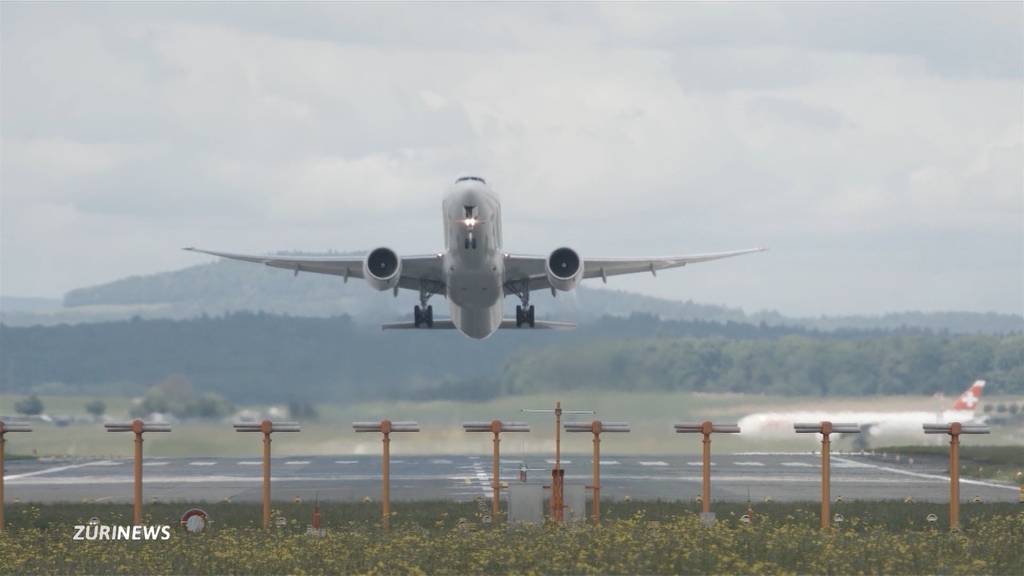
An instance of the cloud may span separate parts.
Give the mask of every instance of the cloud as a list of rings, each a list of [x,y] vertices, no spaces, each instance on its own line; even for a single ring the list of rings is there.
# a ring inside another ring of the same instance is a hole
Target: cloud
[[[440,248],[440,196],[458,173],[481,173],[504,196],[505,240],[510,250],[542,253],[566,243],[592,255],[662,254],[770,245],[774,251],[741,264],[722,264],[620,285],[655,294],[800,313],[874,312],[917,307],[1024,311],[1022,174],[1024,59],[1019,31],[1024,11],[1019,5],[793,4],[508,5],[218,4],[39,5],[5,4],[2,22],[2,292],[47,295],[94,282],[191,263],[175,249],[192,244],[235,250],[362,249],[382,244],[418,254]],[[41,222],[50,211],[60,226]],[[39,256],[60,265],[39,267]],[[76,258],[83,249],[100,257]]]

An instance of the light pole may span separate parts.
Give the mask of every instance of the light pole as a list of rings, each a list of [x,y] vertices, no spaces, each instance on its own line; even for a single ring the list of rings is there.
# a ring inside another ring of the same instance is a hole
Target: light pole
[[[500,509],[500,433],[505,432],[529,432],[529,425],[524,422],[503,422],[499,420],[493,420],[489,422],[483,421],[473,421],[462,423],[466,432],[489,432],[493,434],[493,471],[492,490],[493,494],[492,515],[493,521],[497,522]]]
[[[822,454],[822,489],[821,516],[820,523],[821,529],[828,529],[830,520],[830,435],[834,433],[843,434],[861,433],[860,425],[853,423],[833,423],[829,421],[823,421],[818,423],[794,423],[794,430],[798,433],[814,433],[821,434]]]
[[[274,422],[268,418],[260,422],[246,422],[233,424],[236,432],[258,432],[263,434],[263,528],[268,530],[270,525],[271,475],[271,432],[301,432],[301,427],[295,422]]]
[[[135,436],[134,447],[134,500],[133,523],[139,526],[142,522],[142,465],[143,443],[143,432],[171,432],[169,424],[157,423],[147,423],[140,419],[135,419],[129,422],[113,422],[105,424],[107,432],[133,432]]]
[[[390,529],[390,479],[389,475],[390,455],[390,434],[394,432],[419,432],[419,424],[414,421],[400,421],[394,422],[386,419],[379,422],[366,421],[354,422],[353,427],[357,433],[378,432],[383,433],[382,480],[382,524],[384,529]]]
[[[600,436],[602,432],[621,433],[631,432],[628,422],[603,422],[596,420],[591,422],[567,422],[564,429],[568,432],[591,432],[593,436],[592,481],[593,504],[592,509],[593,523],[600,524]]]
[[[710,503],[710,472],[711,468],[710,451],[712,433],[740,433],[740,427],[735,424],[715,424],[710,421],[705,421],[700,423],[683,423],[675,424],[675,432],[680,433],[699,433],[703,435],[702,483],[702,512],[706,518],[711,518]]]
[[[560,401],[556,401],[555,409],[522,409],[523,413],[553,413],[555,417],[555,467],[552,471],[552,496],[550,502],[552,520],[559,522],[563,521],[564,505],[563,501],[564,473],[560,465],[560,440],[561,418],[563,414],[571,415],[596,414],[594,410],[562,410]]]
[[[946,434],[950,436],[950,510],[949,521],[951,530],[959,530],[959,503],[960,499],[959,482],[959,435],[964,434],[990,434],[990,427],[982,425],[963,424],[959,422],[954,422],[947,424],[923,424],[924,434]]]
[[[0,532],[4,531],[4,513],[3,509],[4,497],[4,486],[3,482],[4,470],[4,458],[6,441],[5,436],[8,433],[31,432],[31,428],[26,423],[12,422],[7,422],[0,420]]]

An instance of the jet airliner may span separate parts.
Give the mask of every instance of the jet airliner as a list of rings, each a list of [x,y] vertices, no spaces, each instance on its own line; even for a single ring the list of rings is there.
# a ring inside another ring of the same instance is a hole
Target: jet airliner
[[[980,423],[984,418],[976,416],[975,410],[980,401],[985,384],[985,380],[977,380],[957,398],[950,409],[933,412],[920,410],[916,411],[838,411],[834,412],[816,411],[805,411],[774,413],[755,413],[742,417],[738,423],[743,432],[760,435],[791,435],[793,431],[793,424],[797,422],[818,422],[825,421],[858,423],[864,432],[874,436],[902,434],[921,434],[923,424],[948,424],[953,422],[970,423]]]
[[[582,279],[600,278],[606,283],[609,276],[645,272],[653,274],[660,270],[757,252],[764,248],[657,258],[583,258],[570,247],[559,247],[546,256],[512,254],[503,250],[500,199],[482,177],[466,176],[457,179],[448,191],[442,203],[444,251],[426,255],[400,256],[387,247],[376,248],[363,257],[318,256],[314,257],[248,255],[191,248],[187,250],[284,269],[341,276],[346,283],[350,278],[360,278],[379,291],[391,290],[397,296],[399,289],[417,290],[420,302],[413,310],[413,321],[384,324],[383,329],[456,329],[473,339],[487,338],[500,328],[534,328],[557,329],[574,327],[572,323],[537,320],[529,294],[535,290],[572,291]],[[450,319],[434,319],[429,299],[439,294],[449,301]],[[514,319],[503,319],[503,300],[509,294],[521,299]]]

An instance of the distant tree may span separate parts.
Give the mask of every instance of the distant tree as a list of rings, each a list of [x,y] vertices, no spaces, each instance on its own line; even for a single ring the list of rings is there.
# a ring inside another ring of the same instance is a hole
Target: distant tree
[[[994,407],[990,404],[985,404],[983,407],[983,412],[987,414],[991,413]]]
[[[39,397],[34,394],[26,398],[15,403],[14,408],[17,413],[29,416],[35,416],[43,413],[45,408],[43,403]]]
[[[1003,403],[999,403],[996,408],[996,412],[1000,414],[1003,414],[1007,412],[1007,405]]]
[[[303,400],[291,399],[288,404],[289,417],[293,418],[309,420],[315,420],[318,416],[317,410],[311,402]]]
[[[97,418],[101,417],[105,413],[107,408],[106,404],[102,400],[96,399],[85,404],[85,408],[88,413],[94,417]]]
[[[1008,408],[1009,414],[1016,416],[1020,411],[1021,409],[1019,404],[1013,403],[1014,404],[1010,404]]]

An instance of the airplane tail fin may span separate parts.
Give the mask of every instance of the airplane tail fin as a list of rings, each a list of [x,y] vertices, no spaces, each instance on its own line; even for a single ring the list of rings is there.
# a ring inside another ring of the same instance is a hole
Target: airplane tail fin
[[[979,402],[982,394],[983,389],[986,383],[984,380],[976,380],[957,400],[953,406],[953,410],[964,411],[973,411]]]

